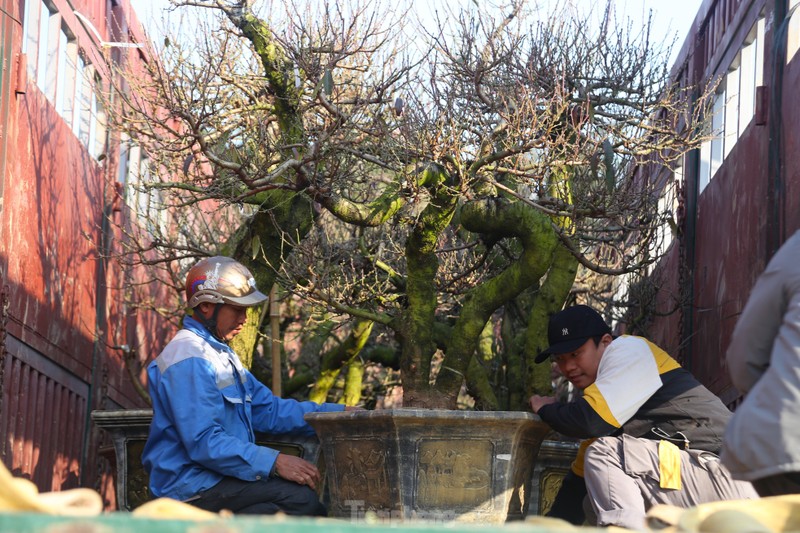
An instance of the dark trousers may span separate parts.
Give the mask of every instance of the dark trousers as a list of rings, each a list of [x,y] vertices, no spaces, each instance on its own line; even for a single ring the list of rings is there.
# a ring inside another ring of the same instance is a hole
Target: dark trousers
[[[776,475],[756,480],[752,482],[753,486],[761,497],[800,493],[800,472],[790,472]]]
[[[565,476],[553,502],[546,516],[563,519],[575,525],[582,525],[586,519],[586,515],[584,511],[584,500],[587,495],[587,490],[584,478],[576,475],[571,469]]]
[[[306,516],[327,516],[327,509],[319,500],[315,491],[308,487],[279,478],[269,478],[256,481],[244,481],[236,478],[226,477],[212,488],[202,492],[199,497],[188,502],[193,505],[209,511],[216,512],[225,509],[237,514],[272,514],[283,512],[289,515]]]

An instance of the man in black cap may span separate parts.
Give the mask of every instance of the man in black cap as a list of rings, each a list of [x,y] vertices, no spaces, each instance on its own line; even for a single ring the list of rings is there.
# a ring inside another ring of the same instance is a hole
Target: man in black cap
[[[724,404],[663,350],[644,338],[633,336],[612,337],[610,328],[599,314],[588,306],[578,305],[552,315],[548,328],[549,347],[537,356],[536,363],[552,360],[567,379],[584,395],[571,403],[559,403],[552,397],[534,395],[529,399],[532,410],[554,429],[564,435],[585,439],[578,456],[557,497],[551,515],[575,521],[575,509],[580,509],[582,502],[567,500],[582,494],[581,477],[585,480],[589,520],[602,526],[611,525],[643,530],[646,511],[655,504],[663,503],[686,507],[716,500],[758,497],[750,484],[733,480],[718,459],[724,428],[731,414]]]

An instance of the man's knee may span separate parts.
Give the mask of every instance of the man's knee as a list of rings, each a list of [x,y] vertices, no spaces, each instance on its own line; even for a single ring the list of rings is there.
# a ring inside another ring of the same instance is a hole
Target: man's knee
[[[586,473],[593,469],[592,467],[601,464],[608,466],[609,462],[619,464],[622,451],[622,444],[620,438],[616,437],[603,437],[597,439],[587,447],[584,460]]]
[[[281,510],[290,515],[305,516],[327,516],[327,509],[320,501],[316,492],[308,487],[298,485],[296,491],[292,494],[290,498],[287,498],[280,503]]]

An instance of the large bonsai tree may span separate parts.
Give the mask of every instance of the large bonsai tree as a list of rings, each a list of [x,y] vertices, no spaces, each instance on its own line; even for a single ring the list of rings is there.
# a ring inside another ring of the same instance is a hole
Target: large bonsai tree
[[[657,207],[666,184],[647,180],[644,165],[668,165],[699,142],[690,100],[704,95],[669,83],[666,48],[653,48],[647,29],[616,23],[610,7],[580,17],[561,10],[547,17],[519,2],[494,10],[441,11],[434,31],[382,2],[364,6],[310,3],[306,12],[292,7],[260,17],[250,1],[195,0],[175,4],[206,7],[215,14],[193,32],[198,38],[190,48],[177,39],[164,43],[144,76],[122,70],[116,126],[148,154],[154,171],[138,187],[166,223],[131,227],[125,257],[173,272],[178,288],[185,268],[201,255],[226,252],[249,264],[262,288],[278,284],[322,317],[314,331],[322,336],[345,331],[335,344],[314,343],[323,363],[311,397],[323,400],[340,370],[349,367],[348,402],[359,401],[363,357],[379,357],[400,366],[405,406],[454,407],[464,384],[480,409],[521,409],[531,391],[549,389],[549,369],[532,363],[546,342],[546,318],[564,305],[579,278],[635,273],[656,259],[657,237],[673,213]],[[260,319],[238,349],[251,354]]]

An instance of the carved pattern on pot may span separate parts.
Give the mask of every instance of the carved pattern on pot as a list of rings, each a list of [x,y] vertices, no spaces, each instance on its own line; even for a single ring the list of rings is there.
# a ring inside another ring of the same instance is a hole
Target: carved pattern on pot
[[[428,508],[451,509],[467,509],[490,508],[492,503],[491,493],[493,444],[487,440],[463,440],[455,444],[452,440],[422,439],[417,444],[418,471],[415,507],[419,507],[419,502],[425,501]]]
[[[555,498],[559,490],[565,474],[564,472],[553,469],[548,471],[542,475],[542,479],[540,491],[540,511],[542,515],[545,515],[551,508],[555,500]]]
[[[377,439],[362,439],[354,442],[340,442],[335,445],[334,450],[336,467],[340,472],[341,480],[339,489],[343,500],[356,500],[364,501],[367,509],[374,510],[391,508],[394,498],[389,481],[389,474],[386,466],[387,454],[384,441]]]

